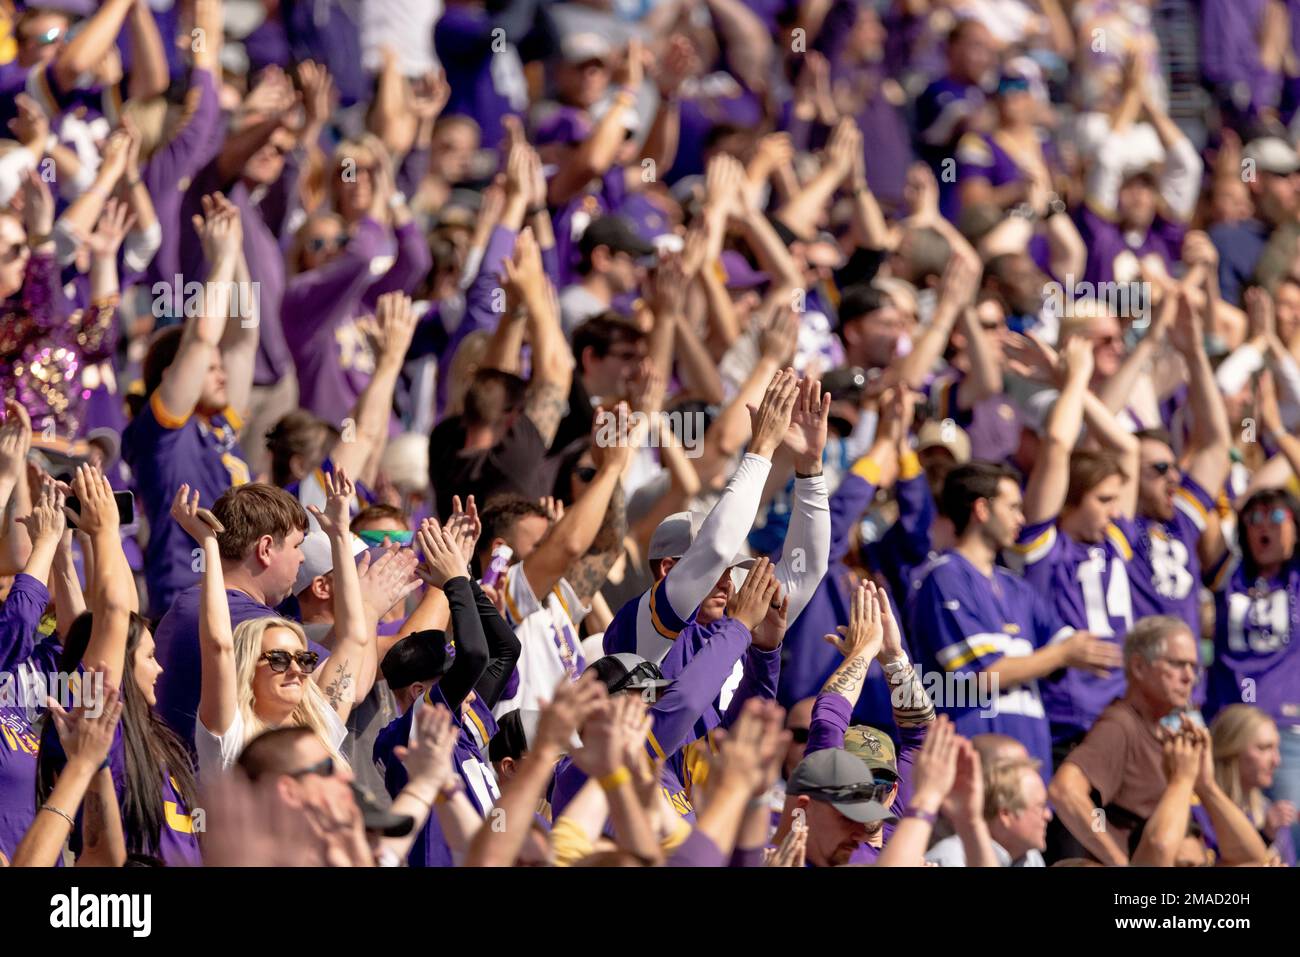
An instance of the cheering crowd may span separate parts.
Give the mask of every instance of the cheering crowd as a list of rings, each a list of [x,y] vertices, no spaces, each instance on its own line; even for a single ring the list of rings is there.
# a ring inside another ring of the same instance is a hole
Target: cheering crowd
[[[0,595],[0,862],[15,866],[1167,866],[1294,865],[1300,830],[1300,438],[1300,2],[1257,0],[0,0]]]

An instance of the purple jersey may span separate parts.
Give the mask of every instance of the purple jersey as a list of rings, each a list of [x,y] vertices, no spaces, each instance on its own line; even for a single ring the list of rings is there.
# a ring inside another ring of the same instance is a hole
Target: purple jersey
[[[21,573],[15,577],[9,594],[0,610],[0,698],[14,702],[0,705],[0,853],[10,859],[34,819],[39,738],[31,725],[35,708],[44,708],[44,700],[32,700],[22,692],[31,676],[55,672],[60,649],[57,637],[49,638],[36,645],[37,629],[50,597],[46,587],[36,579]]]
[[[170,505],[180,485],[186,483],[199,492],[203,502],[210,506],[230,487],[248,482],[250,475],[236,439],[242,423],[232,408],[211,417],[193,413],[181,417],[173,414],[163,405],[161,392],[156,391],[123,433],[123,458],[131,468],[150,531],[146,554],[146,575],[151,618],[163,615],[177,594],[200,578],[191,561],[196,544],[170,516]]]
[[[1002,568],[994,568],[992,577],[986,577],[960,553],[950,550],[940,555],[919,573],[909,607],[908,632],[924,674],[943,676],[945,688],[936,697],[936,709],[950,716],[961,734],[1004,733],[1022,742],[1032,757],[1042,760],[1045,775],[1051,771],[1051,738],[1037,679],[1001,691],[993,701],[984,701],[976,676],[1006,656],[1025,657],[1067,633],[1057,613],[1030,583]]]
[[[1215,655],[1209,674],[1206,710],[1209,716],[1231,703],[1252,703],[1282,726],[1300,726],[1300,653],[1290,639],[1298,632],[1296,618],[1300,603],[1300,555],[1284,565],[1278,574],[1268,578],[1249,575],[1243,564],[1234,559],[1225,559],[1214,584],[1216,607]]]
[[[1019,449],[1022,429],[1021,415],[1016,405],[1003,394],[990,395],[970,409],[961,409],[958,400],[958,390],[965,376],[960,370],[952,369],[937,376],[930,385],[929,392],[937,420],[951,419],[967,433],[973,453],[982,461],[1005,462]]]
[[[1182,243],[1187,231],[1187,226],[1158,215],[1146,233],[1125,232],[1118,223],[1085,205],[1078,216],[1079,230],[1088,250],[1087,265],[1083,280],[1092,283],[1117,281],[1117,273],[1136,282],[1138,262],[1149,256],[1157,256],[1168,271],[1180,260]]]
[[[1186,622],[1194,635],[1200,634],[1200,613],[1199,586],[1201,571],[1197,545],[1214,502],[1208,493],[1189,477],[1184,475],[1181,487],[1175,493],[1173,519],[1167,523],[1144,517],[1135,518],[1134,556],[1129,568],[1134,620],[1154,615],[1172,615]]]
[[[1025,561],[1025,579],[1038,594],[1051,596],[1057,618],[1073,629],[1084,630],[1121,646],[1134,618],[1127,565],[1133,560],[1132,539],[1136,537],[1131,520],[1108,524],[1102,543],[1079,543],[1056,527],[1054,520],[1025,525],[1015,549]],[[1056,741],[1081,736],[1115,698],[1124,694],[1125,682],[1122,668],[1103,678],[1078,669],[1065,669],[1043,682],[1043,699]]]

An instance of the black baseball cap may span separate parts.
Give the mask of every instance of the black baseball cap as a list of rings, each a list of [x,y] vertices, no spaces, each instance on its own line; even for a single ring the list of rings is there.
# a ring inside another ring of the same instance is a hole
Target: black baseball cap
[[[381,672],[390,689],[395,690],[407,687],[419,681],[436,681],[448,671],[454,658],[444,630],[431,629],[413,633],[395,643],[384,657],[380,665]]]
[[[355,800],[362,813],[364,826],[367,831],[380,834],[386,837],[403,837],[410,833],[414,826],[414,818],[408,815],[395,814],[390,810],[382,807],[368,790],[353,781],[352,788]]]
[[[618,215],[607,215],[596,219],[588,225],[581,238],[579,244],[581,254],[588,259],[595,248],[604,246],[615,252],[624,252],[638,258],[653,256],[656,252],[656,247],[638,234],[629,220],[625,217]]]
[[[671,680],[665,679],[658,665],[638,655],[630,653],[621,653],[604,657],[594,662],[589,667],[603,683],[610,694],[626,690],[662,689],[671,684]]]

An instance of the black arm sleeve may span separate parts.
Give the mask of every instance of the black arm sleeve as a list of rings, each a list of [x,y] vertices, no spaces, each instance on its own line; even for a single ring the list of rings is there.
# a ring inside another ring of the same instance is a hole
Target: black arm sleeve
[[[491,708],[498,703],[521,654],[521,644],[514,631],[499,613],[496,607],[476,582],[471,581],[470,585],[475,599],[478,614],[485,634],[488,653],[488,665],[475,686],[476,693]]]
[[[439,683],[443,694],[454,714],[458,713],[465,699],[481,678],[488,665],[488,647],[468,577],[457,577],[446,582],[443,587],[450,606],[455,645],[455,656],[452,666]]]

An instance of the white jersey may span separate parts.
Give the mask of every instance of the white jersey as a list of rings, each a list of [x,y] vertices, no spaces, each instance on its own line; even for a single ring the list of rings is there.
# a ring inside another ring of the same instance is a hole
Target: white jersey
[[[537,598],[524,572],[522,561],[508,567],[504,581],[505,619],[514,630],[522,646],[516,669],[515,687],[508,697],[503,697],[492,711],[497,718],[514,709],[526,711],[536,710],[552,698],[556,687],[562,679],[576,680],[586,665],[579,634],[579,625],[589,611],[568,582],[562,578],[542,602]]]

